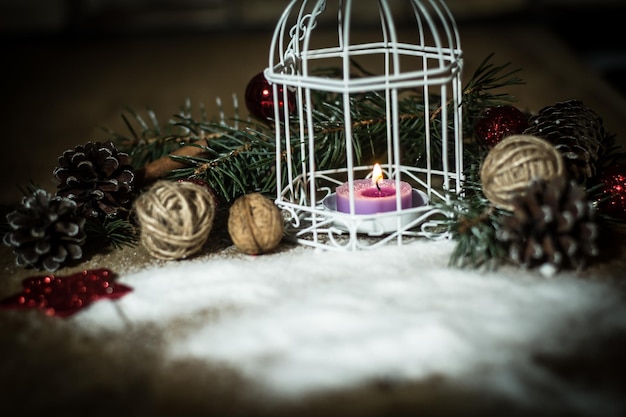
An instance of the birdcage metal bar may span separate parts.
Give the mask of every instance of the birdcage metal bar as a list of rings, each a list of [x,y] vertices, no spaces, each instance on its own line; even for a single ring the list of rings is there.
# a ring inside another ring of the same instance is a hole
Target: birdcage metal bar
[[[460,191],[463,171],[461,88],[462,54],[458,32],[451,13],[442,0],[406,0],[414,14],[417,34],[411,42],[402,41],[396,29],[391,1],[374,0],[378,6],[381,40],[352,44],[351,34],[354,0],[324,1],[292,0],[279,19],[270,48],[269,64],[264,74],[273,87],[274,98],[283,93],[282,100],[275,101],[277,196],[275,202],[284,214],[287,237],[303,244],[335,250],[355,250],[372,249],[394,241],[399,245],[411,238],[435,238],[448,237],[441,225],[443,213],[432,203],[449,198],[449,191]],[[356,181],[372,176],[372,164],[358,165],[354,155],[351,105],[353,96],[370,90],[384,97],[387,152],[379,165],[398,191],[407,180],[411,183],[410,206],[406,207],[399,192],[395,192],[393,208],[387,211],[363,214],[357,210]],[[345,161],[336,168],[320,170],[315,159],[316,141],[313,92],[335,93],[342,112]],[[412,166],[402,163],[400,98],[405,89],[420,90],[423,98],[424,138],[424,166]],[[318,17],[331,11],[330,3],[336,6],[337,28],[337,44],[312,47]],[[358,77],[351,76],[352,59],[382,57],[382,71]],[[335,78],[315,73],[315,66],[329,61],[340,63],[340,76]],[[337,186],[348,184],[348,210],[340,211]],[[296,95],[296,109],[294,113],[276,101],[287,102],[289,91]],[[440,161],[434,164],[435,150],[433,141],[439,141]],[[420,63],[416,69],[404,64],[405,59],[415,59]],[[431,98],[438,95],[440,103]],[[284,171],[286,183],[282,181]]]

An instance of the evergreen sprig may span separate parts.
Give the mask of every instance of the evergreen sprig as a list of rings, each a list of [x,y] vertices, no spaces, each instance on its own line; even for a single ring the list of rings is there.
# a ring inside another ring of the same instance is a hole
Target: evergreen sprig
[[[132,247],[137,243],[138,237],[137,230],[130,220],[125,218],[115,218],[105,217],[101,219],[88,218],[84,228],[87,235],[87,240],[97,246],[96,251],[100,248],[112,247],[113,248]]]
[[[275,152],[276,148],[274,138],[266,132],[249,128],[237,129],[232,127],[202,123],[197,128],[193,126],[193,140],[190,146],[195,146],[203,150],[202,156],[170,156],[174,159],[185,163],[186,167],[173,170],[168,177],[172,179],[187,179],[192,178],[204,180],[213,187],[220,196],[228,201],[248,192],[269,192],[275,184]],[[187,119],[189,126],[196,121]],[[195,139],[203,136],[203,139]]]
[[[205,180],[227,201],[247,192],[274,192],[277,174],[285,177],[286,173],[275,173],[276,148],[273,125],[263,120],[232,118],[210,119],[201,105],[200,117],[194,116],[191,104],[187,101],[176,114],[160,125],[155,113],[148,109],[148,122],[136,112],[129,110],[124,120],[130,131],[130,136],[106,130],[111,139],[134,158],[137,168],[167,155],[187,165],[170,172],[168,179],[194,178]],[[366,163],[380,157],[387,147],[385,97],[375,91],[350,95],[350,113],[354,157],[357,164]],[[347,152],[343,108],[338,101],[340,97],[333,93],[312,91],[314,105],[312,111],[315,140],[314,158],[318,170],[337,168],[345,160]],[[437,125],[442,106],[452,106],[451,102],[443,102],[441,97],[429,97],[430,109],[425,108],[424,99],[418,91],[406,90],[398,102],[400,118],[399,127],[403,164],[419,166],[425,153],[424,123],[434,124],[430,132],[436,135],[442,130]],[[515,75],[519,70],[508,70],[509,64],[495,65],[490,62],[492,53],[479,65],[464,88],[462,100],[464,108],[464,137],[471,136],[474,120],[486,106],[493,106],[511,100],[512,96],[498,91],[504,87],[522,83]],[[190,144],[201,147],[205,152],[202,157],[170,155],[176,148]],[[299,164],[310,156],[299,153],[300,132],[291,131],[294,164]],[[440,160],[441,138],[433,137],[431,142],[435,156],[432,160]],[[326,68],[321,70],[331,75],[336,69]],[[357,72],[366,73],[364,69],[353,63]],[[295,115],[289,127],[298,126]]]
[[[121,115],[122,119],[129,132],[121,133],[106,127],[101,127],[108,139],[113,140],[119,150],[126,152],[131,156],[133,165],[135,169],[143,168],[147,163],[151,162],[171,153],[183,145],[198,139],[193,136],[188,129],[177,123],[177,117],[190,117],[193,109],[190,100],[186,101],[180,108],[178,113],[171,117],[165,122],[161,122],[154,111],[150,108],[146,108],[146,115],[144,116],[132,108],[127,107]],[[200,118],[206,118],[207,114],[203,105],[200,105]]]
[[[491,63],[494,53],[491,53],[481,62],[464,87],[462,104],[463,106],[464,122],[463,124],[466,136],[470,136],[477,119],[484,109],[507,103],[511,103],[516,101],[516,97],[507,92],[505,89],[515,85],[522,85],[526,83],[516,74],[521,72],[520,68],[510,69],[510,62],[499,65]]]
[[[440,210],[448,214],[447,219],[444,224],[456,244],[449,261],[451,266],[479,268],[478,267],[494,268],[503,263],[507,256],[506,251],[496,238],[496,234],[501,222],[502,216],[507,215],[503,211],[493,206],[482,193],[479,183],[470,181],[464,183],[464,190],[458,194],[451,194],[448,202],[441,202],[436,204]]]

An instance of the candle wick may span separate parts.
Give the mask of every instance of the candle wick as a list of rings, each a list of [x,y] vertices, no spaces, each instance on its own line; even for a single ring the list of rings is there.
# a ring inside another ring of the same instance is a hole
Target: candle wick
[[[379,181],[378,179],[375,183],[376,187],[377,187],[378,191],[382,191],[381,190],[379,183]]]

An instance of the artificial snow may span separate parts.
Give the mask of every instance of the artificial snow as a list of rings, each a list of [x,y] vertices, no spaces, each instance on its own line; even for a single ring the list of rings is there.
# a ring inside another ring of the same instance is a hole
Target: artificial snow
[[[174,262],[120,277],[120,282],[133,287],[133,291],[117,301],[99,302],[72,319],[87,332],[116,331],[135,324],[153,324],[167,333],[166,357],[173,361],[187,358],[226,364],[256,383],[271,395],[290,398],[337,389],[348,388],[374,381],[418,381],[441,376],[462,384],[499,393],[519,402],[559,401],[575,407],[597,410],[598,405],[609,406],[603,395],[582,392],[550,374],[533,360],[537,353],[559,354],[575,347],[579,340],[626,330],[626,312],[612,286],[571,273],[558,273],[548,279],[539,272],[508,268],[491,271],[451,268],[448,263],[454,242],[444,241],[418,241],[402,246],[391,245],[371,251],[337,252],[298,247],[279,253],[230,259],[216,258]]]

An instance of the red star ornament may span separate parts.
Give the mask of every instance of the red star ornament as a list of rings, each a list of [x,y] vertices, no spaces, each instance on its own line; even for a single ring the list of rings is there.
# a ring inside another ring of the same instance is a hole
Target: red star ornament
[[[19,293],[0,300],[0,309],[36,309],[41,310],[48,316],[67,317],[88,306],[92,303],[101,299],[118,299],[133,289],[125,285],[114,282],[116,274],[107,269],[93,269],[66,276],[56,276],[52,274],[27,278],[22,281],[23,290]]]

